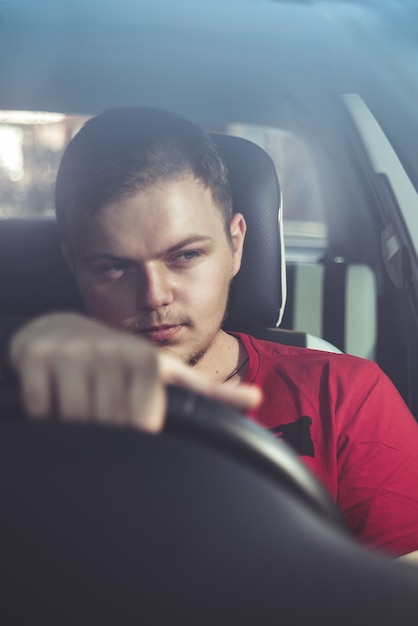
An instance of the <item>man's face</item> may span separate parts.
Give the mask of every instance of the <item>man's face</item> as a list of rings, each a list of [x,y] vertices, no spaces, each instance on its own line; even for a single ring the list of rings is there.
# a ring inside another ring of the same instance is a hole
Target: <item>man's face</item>
[[[239,271],[246,222],[240,214],[235,214],[231,222],[232,243],[227,239],[220,211],[214,204],[211,192],[192,177],[188,176],[163,183],[106,206],[93,215],[85,215],[76,219],[70,235],[71,251],[64,245],[64,253],[72,268],[85,303],[91,315],[113,326],[147,338],[157,346],[192,364],[197,363],[210,349],[218,335],[225,314],[231,278]]]

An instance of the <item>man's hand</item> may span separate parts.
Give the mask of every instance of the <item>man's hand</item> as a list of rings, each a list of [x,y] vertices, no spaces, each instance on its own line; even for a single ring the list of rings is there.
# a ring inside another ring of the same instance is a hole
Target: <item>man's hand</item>
[[[174,358],[160,353],[147,341],[110,328],[100,323],[76,314],[52,314],[38,319],[19,330],[13,338],[11,345],[11,360],[20,378],[24,406],[28,414],[35,418],[45,417],[52,413],[57,414],[62,418],[83,421],[92,420],[104,423],[134,426],[150,432],[157,432],[163,427],[166,410],[165,383],[184,386],[226,403],[237,410],[245,410],[257,405],[261,398],[261,392],[256,388],[246,386],[234,387],[216,385],[204,379],[190,368]]]

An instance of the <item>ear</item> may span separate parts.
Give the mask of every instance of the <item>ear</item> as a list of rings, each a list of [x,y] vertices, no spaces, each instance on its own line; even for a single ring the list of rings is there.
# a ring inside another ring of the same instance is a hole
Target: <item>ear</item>
[[[230,231],[231,235],[233,256],[232,277],[234,277],[238,272],[241,266],[241,262],[246,231],[246,223],[243,215],[239,213],[235,213],[232,218],[230,224]]]
[[[61,250],[64,258],[73,273],[74,273],[74,265],[72,255],[70,250],[66,242],[62,242],[61,245]]]

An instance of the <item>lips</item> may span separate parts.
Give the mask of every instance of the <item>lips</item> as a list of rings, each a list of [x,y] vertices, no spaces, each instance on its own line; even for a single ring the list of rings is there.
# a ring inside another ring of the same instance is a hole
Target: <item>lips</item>
[[[176,325],[165,325],[147,328],[140,331],[140,334],[147,338],[153,342],[160,342],[169,341],[174,338],[177,333],[182,329],[183,325],[178,324]]]

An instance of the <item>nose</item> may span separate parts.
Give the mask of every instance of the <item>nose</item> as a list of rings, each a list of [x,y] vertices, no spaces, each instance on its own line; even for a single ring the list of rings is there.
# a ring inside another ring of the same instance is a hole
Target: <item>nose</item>
[[[170,304],[173,300],[173,291],[170,282],[167,269],[163,265],[157,262],[147,265],[144,269],[143,275],[139,281],[137,292],[137,309],[153,310]]]

